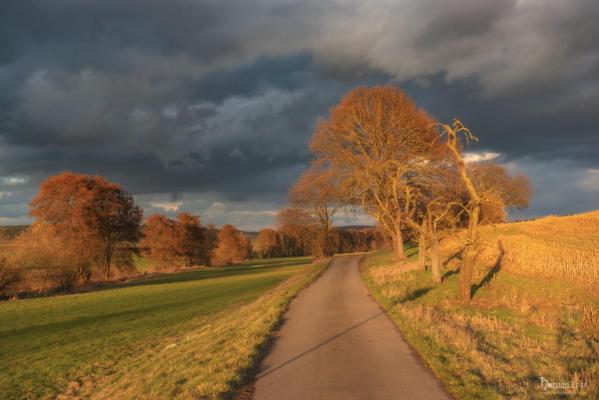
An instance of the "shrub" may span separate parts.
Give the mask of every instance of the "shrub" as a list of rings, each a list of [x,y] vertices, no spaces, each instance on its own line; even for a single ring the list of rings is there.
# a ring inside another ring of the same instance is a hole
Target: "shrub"
[[[9,263],[9,261],[5,258],[0,258],[0,296],[4,296],[8,295],[10,290],[13,288],[21,281],[22,277],[21,271],[17,268]]]

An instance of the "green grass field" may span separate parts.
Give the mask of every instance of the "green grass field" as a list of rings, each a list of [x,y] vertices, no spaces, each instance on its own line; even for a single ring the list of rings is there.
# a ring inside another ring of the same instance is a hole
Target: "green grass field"
[[[285,258],[287,259],[254,260],[240,266],[195,270],[129,282],[118,287],[88,293],[4,302],[0,303],[0,399],[55,398],[58,394],[98,397],[107,390],[112,390],[107,399],[115,396],[165,398],[191,395],[215,398],[232,389],[243,378],[241,370],[250,366],[259,344],[265,338],[289,300],[306,281],[313,278],[322,265],[312,266],[309,258]],[[236,347],[241,334],[230,335],[247,327],[253,337],[246,337],[245,350],[237,348],[231,355],[229,350]],[[180,373],[203,377],[204,383],[187,378],[175,379],[177,373],[164,374],[177,363]],[[234,364],[225,371],[206,370],[207,366],[226,361],[227,356]],[[161,364],[158,360],[162,355],[161,350],[170,347],[172,354],[180,353],[178,358]],[[293,275],[292,284],[279,285]],[[195,354],[196,349],[205,349],[204,354]],[[139,375],[145,366],[152,370]],[[249,326],[250,320],[257,324],[252,330]],[[129,384],[139,379],[133,390]],[[211,388],[201,386],[212,381]],[[190,346],[186,351],[181,341]]]
[[[471,307],[461,304],[457,297],[458,275],[454,269],[444,269],[444,282],[440,285],[433,285],[430,271],[402,271],[401,265],[395,264],[391,252],[378,252],[367,257],[362,265],[362,273],[373,295],[383,306],[402,331],[407,339],[453,394],[460,399],[493,399],[516,398],[524,399],[567,398],[593,398],[599,391],[599,331],[594,317],[599,309],[599,294],[585,287],[581,287],[564,280],[518,275],[508,270],[491,270],[478,266],[474,284],[475,292]],[[542,376],[554,382],[584,381],[589,387],[574,393],[545,392],[539,383]],[[415,258],[417,252],[412,247],[407,253]]]

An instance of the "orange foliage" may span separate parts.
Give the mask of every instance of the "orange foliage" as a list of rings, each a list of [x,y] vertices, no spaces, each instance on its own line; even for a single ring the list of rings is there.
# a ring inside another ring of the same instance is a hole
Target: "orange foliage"
[[[218,236],[218,245],[213,252],[211,260],[213,266],[221,266],[238,263],[248,259],[251,255],[252,250],[250,241],[246,238],[244,234],[231,225],[227,224],[220,229]]]
[[[46,179],[41,185],[39,192],[31,202],[30,216],[36,217],[38,221],[52,226],[54,234],[59,236],[61,242],[71,246],[84,243],[86,248],[93,250],[94,254],[90,259],[90,265],[100,259],[104,277],[108,280],[111,276],[111,268],[114,263],[121,269],[132,267],[132,256],[137,253],[136,244],[140,237],[141,209],[135,205],[132,196],[119,186],[99,176],[90,176],[66,172]],[[89,277],[89,271],[84,273]]]
[[[272,229],[261,229],[255,241],[254,250],[258,257],[265,258],[275,257],[279,257],[283,256],[282,235],[276,231]]]
[[[206,261],[205,253],[204,234],[204,229],[201,227],[199,217],[185,213],[177,215],[176,221],[159,214],[155,214],[149,217],[146,221],[143,229],[144,237],[141,243],[141,247],[147,252],[147,256],[157,268],[162,269],[174,268],[182,264],[189,267]]]
[[[404,258],[402,228],[404,216],[401,195],[409,183],[409,179],[428,166],[427,160],[439,158],[446,152],[438,141],[433,125],[434,121],[424,110],[418,108],[412,100],[401,90],[391,87],[381,87],[369,88],[360,87],[353,90],[342,99],[340,103],[331,110],[328,118],[319,124],[313,137],[310,146],[318,161],[333,170],[345,193],[347,202],[359,205],[368,213],[374,217],[382,230],[392,238],[397,257]]]

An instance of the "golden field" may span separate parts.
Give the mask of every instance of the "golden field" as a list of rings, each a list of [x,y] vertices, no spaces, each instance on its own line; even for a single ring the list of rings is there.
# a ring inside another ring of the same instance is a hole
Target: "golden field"
[[[568,398],[599,399],[599,210],[579,215],[560,217],[552,216],[532,221],[486,226],[481,231],[486,248],[478,259],[474,275],[472,304],[468,306],[460,302],[457,295],[460,262],[456,237],[447,238],[442,243],[442,259],[446,260],[443,270],[443,284],[433,284],[430,271],[415,271],[410,263],[397,264],[390,253],[381,252],[370,255],[362,263],[362,273],[373,295],[383,306],[408,340],[456,398],[473,399],[531,399]],[[554,382],[571,382],[583,386],[576,390],[542,389],[541,378]],[[411,258],[416,258],[416,249],[410,249]]]
[[[481,263],[488,265],[496,263],[501,256],[500,266],[514,273],[531,276],[541,276],[549,278],[564,279],[587,285],[597,285],[599,281],[599,210],[571,216],[550,216],[535,220],[486,226],[482,230],[482,236],[486,247],[480,257]],[[456,241],[449,239],[443,246],[448,254],[457,247]]]

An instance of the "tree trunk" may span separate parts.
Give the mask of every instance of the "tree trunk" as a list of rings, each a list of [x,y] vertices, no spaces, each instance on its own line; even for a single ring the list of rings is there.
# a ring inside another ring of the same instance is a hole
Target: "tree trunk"
[[[470,220],[468,230],[468,243],[464,253],[463,263],[460,272],[460,297],[464,303],[469,304],[471,299],[471,295],[472,277],[474,268],[479,251],[479,246],[478,227],[480,212],[480,208],[477,203],[470,216]]]
[[[395,255],[397,260],[403,260],[406,258],[404,250],[404,246],[403,237],[401,230],[401,227],[398,225],[395,229],[392,240],[393,240],[393,247]]]
[[[334,253],[331,242],[329,225],[327,224],[326,224],[323,229],[323,244],[322,242],[323,249],[323,253],[325,257],[329,257],[334,255]]]
[[[426,263],[426,239],[425,235],[421,233],[419,236],[418,245],[419,246],[418,251],[418,269],[422,271],[426,270],[425,269]]]
[[[441,284],[442,280],[440,268],[439,240],[436,234],[433,234],[431,240],[431,264],[432,278],[434,283]]]
[[[459,281],[460,296],[461,300],[466,304],[470,304],[471,299],[472,279],[473,271],[475,263],[475,251],[471,248],[467,248],[464,254],[464,258],[462,266],[460,272],[460,283]]]
[[[111,270],[112,252],[112,248],[110,244],[108,244],[105,249],[104,260],[104,279],[106,280],[110,280],[111,276]]]

